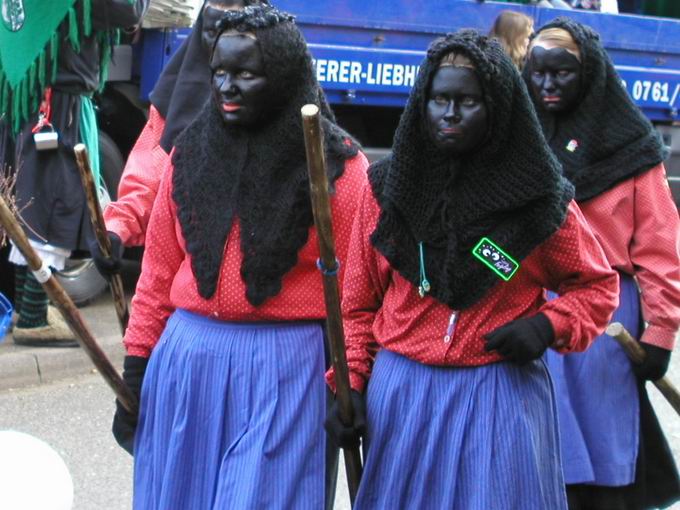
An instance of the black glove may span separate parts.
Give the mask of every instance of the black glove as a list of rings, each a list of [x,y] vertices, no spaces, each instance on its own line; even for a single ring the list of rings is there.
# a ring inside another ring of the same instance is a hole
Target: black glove
[[[133,414],[126,410],[118,400],[116,400],[116,410],[113,421],[112,430],[115,439],[118,444],[129,453],[133,456],[133,447],[135,434],[138,418],[138,414]],[[148,358],[133,356],[125,356],[124,363],[123,380],[136,397],[139,403],[142,384],[148,362]]]
[[[344,425],[340,418],[339,405],[336,399],[328,413],[324,425],[325,429],[337,447],[343,448],[358,447],[360,443],[360,439],[366,432],[365,404],[363,395],[354,390],[351,390],[351,397],[354,414],[354,418],[352,426],[348,426]]]
[[[96,240],[90,241],[88,245],[91,255],[97,269],[102,276],[108,280],[114,275],[119,273],[122,265],[122,256],[124,251],[124,247],[120,238],[117,234],[109,231],[108,235],[111,245],[111,257],[104,257]]]
[[[665,375],[668,369],[671,356],[671,351],[650,344],[640,343],[646,353],[646,359],[641,365],[633,365],[634,372],[638,379],[642,381],[648,380],[655,381],[659,379]]]
[[[508,360],[518,364],[523,365],[542,356],[545,351],[555,340],[555,334],[549,319],[541,312],[532,317],[517,319],[498,328],[485,336],[486,342],[485,351],[495,350]]]

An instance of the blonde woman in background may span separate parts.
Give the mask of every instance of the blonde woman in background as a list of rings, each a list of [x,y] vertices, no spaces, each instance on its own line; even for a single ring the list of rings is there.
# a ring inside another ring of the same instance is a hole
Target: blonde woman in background
[[[504,50],[519,69],[522,69],[524,64],[530,37],[533,31],[533,19],[519,12],[509,10],[505,10],[500,13],[496,19],[489,35],[498,39]]]

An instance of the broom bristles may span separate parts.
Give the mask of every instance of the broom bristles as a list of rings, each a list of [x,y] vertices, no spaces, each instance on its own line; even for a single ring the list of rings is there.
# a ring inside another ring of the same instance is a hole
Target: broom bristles
[[[4,165],[6,166],[0,170],[0,196],[8,206],[13,215],[25,225],[26,225],[21,218],[21,212],[32,203],[32,199],[20,208],[17,205],[16,200],[14,195],[14,191],[17,179],[17,173],[11,171],[11,167]],[[5,247],[9,239],[7,233],[4,228],[0,224],[0,248]],[[36,236],[37,234],[27,226]]]

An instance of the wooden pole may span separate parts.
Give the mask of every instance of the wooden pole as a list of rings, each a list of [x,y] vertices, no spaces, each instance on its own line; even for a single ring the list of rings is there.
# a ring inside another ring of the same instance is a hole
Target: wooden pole
[[[643,363],[646,357],[646,353],[639,343],[630,334],[621,323],[615,322],[607,326],[606,333],[614,338],[623,348],[633,363],[638,364]],[[665,376],[652,382],[659,390],[676,412],[680,415],[680,393],[670,380]]]
[[[131,392],[96,341],[74,303],[48,268],[43,266],[43,262],[30,244],[21,226],[14,216],[5,200],[0,196],[0,223],[9,237],[25,258],[27,262],[29,270],[39,273],[42,286],[51,300],[57,307],[75,335],[78,342],[85,352],[90,358],[99,372],[112,389],[120,402],[129,412],[136,414],[138,406],[137,398]]]
[[[110,257],[112,253],[111,246],[98,198],[98,191],[93,179],[87,149],[84,144],[77,144],[74,148],[75,155],[85,193],[91,221],[94,233],[101,252],[105,257]],[[109,283],[122,335],[125,334],[129,318],[128,305],[125,297],[122,279],[119,274],[115,274],[111,278]]]
[[[348,425],[352,424],[354,415],[351,398],[348,368],[347,364],[337,276],[338,264],[335,253],[331,211],[328,193],[328,183],[324,153],[323,135],[320,124],[319,107],[310,104],[304,106],[301,111],[302,115],[314,219],[319,242],[320,260],[322,271],[324,294],[327,313],[327,330],[330,350],[335,377],[336,397],[339,407],[340,417],[344,424]],[[345,463],[351,502],[353,507],[359,486],[362,470],[361,458],[359,448],[344,449]]]

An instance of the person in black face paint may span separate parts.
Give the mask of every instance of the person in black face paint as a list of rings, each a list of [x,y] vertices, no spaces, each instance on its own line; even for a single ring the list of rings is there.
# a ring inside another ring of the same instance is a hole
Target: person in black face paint
[[[460,154],[472,151],[483,139],[488,129],[487,110],[479,80],[477,80],[472,69],[464,67],[446,66],[440,68],[434,76],[427,105],[427,120],[431,138],[438,149],[445,153]]]
[[[576,51],[548,44],[542,46],[537,43],[534,47],[531,54],[531,70],[530,74],[531,86],[536,98],[547,112],[556,114],[572,111],[580,99],[581,89],[581,64],[576,56]]]
[[[667,184],[663,165],[664,149],[657,133],[631,100],[596,34],[589,28],[567,18],[558,18],[541,29],[532,42],[525,75],[549,144],[562,163],[565,175],[574,184],[577,201],[606,254],[610,265],[621,274],[620,304],[614,316],[639,340],[648,357],[643,365],[633,366],[620,346],[611,338],[603,334],[586,353],[561,355],[548,351],[547,360],[556,388],[567,493],[571,510],[591,509],[636,510],[668,506],[680,498],[680,481],[672,455],[647,396],[644,381],[657,379],[666,372],[680,322],[680,221]]]
[[[543,138],[525,86],[514,64],[496,41],[472,31],[461,31],[432,42],[398,126],[391,155],[373,164],[352,231],[342,302],[350,380],[356,410],[354,423],[344,426],[335,406],[327,416],[326,427],[339,445],[355,444],[365,435],[365,467],[354,510],[433,509],[468,510],[566,510],[552,391],[548,373],[539,358],[550,347],[565,352],[584,349],[604,327],[615,306],[617,279],[571,198],[573,192]],[[543,300],[543,287],[563,290],[563,297],[549,304]]]
[[[235,119],[238,125],[244,116],[249,116],[253,107],[265,110],[269,94],[263,93],[265,80],[261,74],[262,58],[257,42],[251,37],[222,37],[216,48],[217,35],[221,32],[217,25],[227,10],[239,10],[252,5],[268,5],[266,0],[211,0],[206,2],[192,33],[167,66],[152,93],[149,121],[130,155],[120,184],[118,200],[108,205],[104,213],[113,246],[119,248],[115,259],[103,258],[95,242],[90,248],[100,271],[107,276],[120,270],[123,246],[143,245],[151,210],[174,139],[198,115],[211,91],[216,100],[216,105],[225,116],[225,123]],[[326,508],[332,508],[337,478],[338,451],[329,440],[326,455]],[[243,104],[227,106],[232,112],[223,111],[220,96],[230,97],[233,93],[230,88],[242,91],[242,97],[232,97],[232,101],[248,101],[248,106]],[[319,96],[323,115],[329,119],[334,119],[321,90]],[[224,57],[224,68],[212,73],[209,57],[215,48],[214,65]],[[253,84],[258,84],[260,93],[250,101]],[[226,67],[243,65],[249,68],[234,72]],[[133,426],[124,435],[129,443]],[[253,66],[257,66],[260,73],[255,79]],[[220,92],[220,85],[224,85],[224,91]]]
[[[235,32],[222,35],[217,41],[211,62],[213,97],[224,121],[225,125],[246,128],[256,128],[268,108],[269,98],[268,82],[264,72],[262,56],[255,38],[252,34],[240,34]]]
[[[226,11],[242,9],[250,5],[268,4],[268,0],[209,0],[204,3],[199,16],[190,34],[168,63],[150,95],[150,105],[148,121],[128,157],[119,186],[117,200],[109,204],[103,213],[114,251],[112,258],[103,257],[96,242],[90,243],[89,247],[99,272],[107,278],[120,271],[123,246],[143,246],[151,210],[168,156],[173,146],[174,140],[199,113],[210,93],[210,72],[209,61],[218,31],[217,24]]]
[[[142,268],[124,341],[127,350],[123,378],[141,392],[139,417],[130,415],[119,405],[114,421],[114,434],[134,455],[134,510],[195,509],[260,509],[324,508],[324,433],[322,424],[327,401],[322,323],[325,319],[322,280],[316,265],[319,255],[311,205],[300,107],[320,100],[311,58],[303,37],[289,15],[266,5],[225,12],[210,62],[212,93],[193,122],[176,138],[152,212]],[[326,116],[322,117],[338,259],[346,259],[350,229],[366,175],[367,162],[354,141]]]

